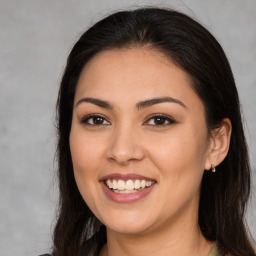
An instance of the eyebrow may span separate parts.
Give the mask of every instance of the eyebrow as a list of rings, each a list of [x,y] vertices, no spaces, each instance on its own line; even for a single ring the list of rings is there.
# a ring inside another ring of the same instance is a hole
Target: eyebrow
[[[113,109],[113,106],[109,103],[106,101],[94,98],[83,98],[81,99],[77,102],[76,107],[83,102],[88,102],[96,105],[103,108],[109,109]]]
[[[182,107],[187,108],[187,106],[181,101],[177,99],[170,97],[162,97],[158,98],[155,98],[143,101],[140,102],[136,104],[136,108],[139,110],[144,108],[149,107],[156,104],[168,102],[172,103],[176,103],[182,106]]]
[[[170,97],[161,97],[159,98],[155,98],[139,102],[135,105],[138,110],[149,107],[156,104],[164,103],[168,102],[172,103],[176,103],[180,105],[185,108],[187,108],[187,106],[181,101],[177,99]],[[109,109],[113,109],[113,105],[112,105],[108,102],[104,100],[102,100],[95,98],[82,98],[77,102],[76,107],[80,104],[84,102],[88,102],[96,105],[103,108]]]

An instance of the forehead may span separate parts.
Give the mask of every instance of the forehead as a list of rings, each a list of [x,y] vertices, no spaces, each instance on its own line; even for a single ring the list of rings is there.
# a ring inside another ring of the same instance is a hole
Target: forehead
[[[144,47],[136,47],[128,49],[115,49],[100,52],[87,63],[82,71],[77,87],[76,93],[76,97],[81,96],[98,97],[100,96],[109,99],[117,99],[121,97],[127,99],[141,100],[142,97],[146,98],[169,96],[183,99],[190,98],[197,100],[199,99],[192,88],[191,83],[191,79],[189,75],[175,64],[161,52]]]

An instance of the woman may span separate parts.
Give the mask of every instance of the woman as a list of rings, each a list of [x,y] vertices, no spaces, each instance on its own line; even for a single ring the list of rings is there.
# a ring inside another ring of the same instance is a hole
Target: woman
[[[244,213],[250,190],[250,169],[245,138],[241,118],[239,100],[233,76],[227,59],[220,45],[208,31],[191,18],[176,11],[156,8],[143,8],[132,11],[124,11],[113,14],[100,21],[83,34],[71,51],[61,83],[57,107],[58,115],[58,155],[60,200],[59,213],[54,235],[54,247],[53,254],[57,256],[69,255],[134,255],[229,255],[238,256],[255,255],[244,221]]]

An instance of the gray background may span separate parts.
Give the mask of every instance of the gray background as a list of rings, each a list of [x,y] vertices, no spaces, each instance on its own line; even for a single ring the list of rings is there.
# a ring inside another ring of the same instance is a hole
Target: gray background
[[[256,0],[203,0],[165,1],[83,0],[64,0],[60,1],[48,0],[0,0],[0,256],[26,255],[35,255],[48,251],[51,245],[51,233],[53,229],[54,215],[57,199],[57,195],[54,158],[55,145],[54,110],[58,86],[68,53],[72,46],[84,30],[90,25],[113,10],[152,4],[171,7],[185,12],[201,21],[218,39],[226,52],[231,64],[237,84],[247,122],[246,129],[254,172],[254,192],[256,184],[255,162],[256,141]],[[251,201],[248,216],[248,222],[254,237],[256,237],[256,201],[255,196]]]

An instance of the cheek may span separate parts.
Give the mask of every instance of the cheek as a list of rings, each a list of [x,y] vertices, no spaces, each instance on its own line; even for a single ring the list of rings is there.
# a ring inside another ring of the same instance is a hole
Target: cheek
[[[95,137],[89,136],[84,136],[84,132],[78,127],[74,126],[71,130],[69,144],[70,142],[70,148],[72,160],[75,179],[79,190],[83,198],[91,209],[94,208],[94,200],[97,190],[97,186],[98,182],[98,178],[99,172],[98,174],[97,170],[100,166],[100,161],[99,161],[102,151],[100,146],[99,148],[99,143]]]
[[[96,171],[92,171],[100,164],[99,159],[101,159],[104,150],[102,146],[104,144],[100,138],[100,136],[85,136],[85,134],[81,128],[79,128],[75,127],[71,129],[70,138],[70,147],[72,159],[75,174],[77,172],[86,175],[91,176],[96,175]]]
[[[167,135],[150,140],[151,147],[149,153],[151,160],[160,171],[161,172],[160,181],[165,186],[164,190],[169,193],[172,192],[172,197],[177,197],[192,194],[199,192],[200,184],[204,170],[204,166],[207,152],[207,140],[206,131],[202,130],[200,136],[196,130],[197,129],[186,128],[184,129],[178,129]]]
[[[207,151],[207,146],[206,139],[203,137],[196,136],[188,131],[189,132],[176,133],[166,136],[152,138],[148,141],[150,146],[146,147],[149,149],[149,154],[152,160],[156,165],[161,166],[161,169],[166,170],[170,170],[178,168],[182,170],[182,167],[189,166],[194,169],[201,169],[204,167],[204,163]]]
[[[151,160],[159,170],[160,174],[159,188],[161,188],[161,197],[162,199],[157,202],[162,206],[160,208],[164,216],[176,216],[176,214],[181,214],[182,210],[190,205],[196,212],[200,193],[200,186],[202,177],[204,170],[204,152],[202,149],[201,144],[190,135],[186,136],[183,133],[183,136],[177,136],[169,141],[163,140],[160,147],[151,147],[151,153],[150,151]]]

